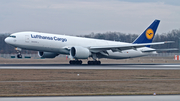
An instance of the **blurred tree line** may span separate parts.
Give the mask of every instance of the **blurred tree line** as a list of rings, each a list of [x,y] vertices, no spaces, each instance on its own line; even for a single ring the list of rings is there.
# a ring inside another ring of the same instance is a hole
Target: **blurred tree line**
[[[109,40],[113,41],[126,42],[131,43],[139,36],[136,34],[128,34],[117,32],[107,32],[105,33],[92,33],[88,35],[79,35],[79,37],[93,38],[98,39]],[[158,34],[157,32],[154,38],[153,42],[158,42],[169,41],[173,41],[176,43],[161,45],[150,46],[153,48],[160,49],[177,48],[179,48],[180,34],[180,29],[178,30],[173,30],[167,33]],[[7,34],[0,34],[0,54],[7,54],[16,53],[16,52],[13,46],[6,44],[4,41],[5,38],[10,35],[10,34],[5,33]],[[22,53],[38,53],[34,51],[31,51],[23,50]],[[176,52],[178,52],[177,50]]]

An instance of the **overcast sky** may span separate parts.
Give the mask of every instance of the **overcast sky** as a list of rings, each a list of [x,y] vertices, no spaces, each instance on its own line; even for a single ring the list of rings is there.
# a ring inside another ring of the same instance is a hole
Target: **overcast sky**
[[[180,0],[0,0],[0,33],[12,33],[22,31],[35,31],[51,33],[71,35],[75,35],[90,34],[91,32],[98,33],[98,32],[103,33],[109,31],[113,31],[127,33],[140,34],[156,19],[161,20],[159,28],[156,33],[166,33],[174,29],[180,29]]]

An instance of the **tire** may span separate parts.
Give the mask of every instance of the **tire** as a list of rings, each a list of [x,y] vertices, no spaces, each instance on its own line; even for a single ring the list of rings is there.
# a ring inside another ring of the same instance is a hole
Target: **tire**
[[[17,58],[22,58],[22,56],[23,55],[19,54],[18,53]]]
[[[82,63],[81,59],[80,61],[76,61],[72,60],[73,61],[69,61],[69,64],[74,65],[81,65]]]
[[[88,65],[100,65],[102,63],[99,61],[88,61]]]

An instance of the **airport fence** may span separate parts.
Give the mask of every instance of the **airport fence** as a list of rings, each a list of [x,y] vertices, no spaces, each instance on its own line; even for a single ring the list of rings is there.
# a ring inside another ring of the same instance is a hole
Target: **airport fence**
[[[180,53],[157,53],[159,54],[144,56],[147,57],[174,57],[174,55],[180,55]],[[22,54],[22,58],[30,58],[39,59],[41,58],[37,55],[39,54]],[[3,58],[17,58],[17,54],[0,54],[0,57]],[[59,55],[56,57],[66,57],[66,55]]]
[[[148,57],[174,57],[174,55],[180,55],[180,53],[159,53],[157,54],[145,56]]]
[[[41,59],[38,54],[22,54],[22,58],[30,58],[37,59]],[[17,54],[0,54],[0,57],[3,58],[17,58]],[[66,55],[59,55],[56,57],[66,57]]]

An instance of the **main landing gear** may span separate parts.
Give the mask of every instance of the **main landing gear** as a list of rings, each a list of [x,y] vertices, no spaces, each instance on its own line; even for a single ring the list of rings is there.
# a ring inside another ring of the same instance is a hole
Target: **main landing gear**
[[[82,63],[82,61],[80,60],[70,60],[69,63],[72,64],[77,65],[81,65]]]
[[[81,65],[82,63],[82,61],[80,60],[71,60],[70,59],[69,64],[74,65]],[[88,61],[87,64],[90,65],[100,65],[101,63],[101,61]]]
[[[87,64],[90,65],[100,65],[101,63],[101,61],[96,60],[98,59],[95,53],[94,55],[93,53],[92,57],[93,61],[88,61]],[[71,60],[70,59],[69,64],[74,65],[81,65],[82,63],[82,61],[77,59],[73,60]],[[73,59],[72,57],[71,59]]]
[[[88,61],[88,65],[100,65],[101,63],[102,62],[97,60],[98,58],[97,59],[97,54],[92,54],[92,57],[93,61]]]
[[[88,65],[100,65],[101,63],[101,61],[88,61]]]

